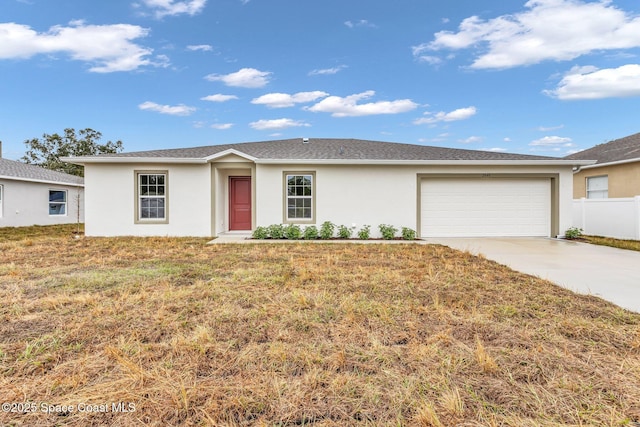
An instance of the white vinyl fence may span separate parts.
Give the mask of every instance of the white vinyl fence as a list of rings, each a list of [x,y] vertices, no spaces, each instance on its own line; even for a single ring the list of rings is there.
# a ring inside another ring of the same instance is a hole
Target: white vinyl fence
[[[582,229],[584,234],[588,235],[603,236],[624,239],[640,240],[640,195],[632,198],[584,199],[574,199],[573,204],[573,226]]]

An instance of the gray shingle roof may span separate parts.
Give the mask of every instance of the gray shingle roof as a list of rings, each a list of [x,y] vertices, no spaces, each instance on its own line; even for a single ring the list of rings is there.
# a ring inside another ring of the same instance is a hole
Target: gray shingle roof
[[[45,181],[55,183],[66,184],[83,185],[84,178],[60,172],[52,171],[41,167],[7,159],[0,158],[0,177],[5,176],[23,180]]]
[[[597,164],[608,163],[627,160],[640,159],[640,132],[632,135],[605,143],[597,145],[589,149],[578,152],[565,157],[565,159],[576,160],[593,159],[597,160]]]
[[[354,139],[334,139],[312,138],[305,144],[301,138],[293,139],[242,143],[185,148],[156,150],[102,155],[97,157],[122,157],[133,158],[137,157],[154,158],[205,158],[230,149],[236,150],[259,159],[290,160],[322,160],[326,159],[355,160],[559,160],[558,158],[539,156],[459,149]]]

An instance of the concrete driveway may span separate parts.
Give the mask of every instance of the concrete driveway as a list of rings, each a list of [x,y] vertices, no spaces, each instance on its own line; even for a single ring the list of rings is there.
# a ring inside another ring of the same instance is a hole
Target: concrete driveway
[[[508,266],[513,269],[549,280],[573,291],[585,294],[595,295],[632,311],[640,312],[640,252],[625,250],[570,241],[544,238],[427,238],[426,243],[437,243],[474,254],[481,254],[486,258]]]

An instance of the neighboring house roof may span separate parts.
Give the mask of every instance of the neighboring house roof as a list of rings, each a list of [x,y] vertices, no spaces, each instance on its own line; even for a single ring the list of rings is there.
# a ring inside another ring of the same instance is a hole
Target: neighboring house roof
[[[513,162],[532,161],[536,163],[547,161],[559,164],[576,164],[560,158],[485,151],[458,149],[353,139],[295,138],[291,139],[260,142],[253,142],[185,148],[156,150],[102,155],[86,157],[64,158],[65,161],[82,164],[86,163],[151,161],[197,162],[209,161],[230,154],[235,154],[259,163],[307,162],[316,163],[324,162],[337,163],[390,163],[461,162]],[[594,162],[582,162],[578,164],[590,164]]]
[[[613,164],[640,161],[640,132],[632,135],[605,143],[597,145],[594,147],[566,156],[565,159],[575,160],[590,159],[595,159],[597,163],[589,167],[596,167]]]
[[[0,178],[14,180],[70,185],[75,186],[84,186],[84,178],[60,172],[49,170],[41,167],[7,159],[0,158]]]

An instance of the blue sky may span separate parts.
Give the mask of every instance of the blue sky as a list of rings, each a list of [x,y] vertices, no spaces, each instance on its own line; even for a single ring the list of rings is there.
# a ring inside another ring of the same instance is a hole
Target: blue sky
[[[184,147],[299,137],[356,138],[439,146],[561,156],[640,131],[640,3],[636,0],[487,0],[483,1],[379,0],[121,0],[99,1],[73,0],[0,0],[0,138],[5,158],[19,159],[25,152],[24,140],[73,128],[92,128],[103,133],[103,141],[122,139],[126,151]]]

